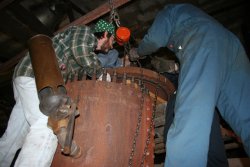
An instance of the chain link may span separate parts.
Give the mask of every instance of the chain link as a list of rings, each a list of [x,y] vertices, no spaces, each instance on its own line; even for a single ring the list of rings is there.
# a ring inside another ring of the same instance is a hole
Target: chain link
[[[141,164],[140,166],[143,167],[145,160],[148,150],[148,147],[150,143],[151,135],[152,135],[151,133],[154,127],[154,121],[156,109],[157,102],[158,90],[158,85],[157,85],[155,93],[155,97],[154,102],[152,114],[150,125],[150,127],[147,134],[146,145],[144,149],[144,152],[142,157]]]
[[[141,125],[143,108],[144,102],[144,96],[142,96],[141,100],[140,109],[138,117],[136,129],[134,137],[131,151],[129,158],[128,166],[131,167],[132,167],[133,160],[135,153],[136,145],[137,141],[137,137],[138,137]],[[141,162],[141,167],[143,167],[147,152],[151,137],[151,132],[153,128],[154,124],[154,120],[156,107],[156,102],[155,102],[153,111],[149,130],[147,135],[146,144],[144,150],[144,151]],[[120,27],[120,20],[119,15],[116,10],[114,6],[113,0],[109,0],[110,10],[110,23],[112,23],[114,21],[117,27]],[[124,55],[129,55],[129,51],[131,48],[129,41],[128,43],[124,44]],[[156,98],[155,98],[157,101],[157,88],[156,91]],[[141,68],[139,61],[137,61],[140,67]],[[140,86],[143,86],[143,82],[142,85]],[[142,73],[142,70],[141,71]],[[143,77],[143,74],[142,75]]]
[[[154,122],[155,114],[156,110],[157,102],[158,91],[159,85],[157,84],[155,92],[155,96],[154,101],[152,115],[149,129],[148,130],[146,142],[146,146],[145,144],[143,155],[140,164],[141,167],[143,167],[146,157],[146,156],[148,152],[148,147],[150,143],[151,135],[152,135],[151,133],[154,127]],[[136,131],[134,136],[133,143],[131,151],[129,158],[129,167],[132,167],[133,158],[135,153],[137,137],[138,137],[140,128],[141,127],[142,115],[144,104],[144,96],[142,96],[141,101],[140,107],[140,111],[138,117]],[[143,89],[146,89],[144,84],[143,83],[143,71],[141,67],[141,80],[139,80],[139,85],[142,89],[142,90],[141,92],[144,93],[148,91],[142,92],[144,91]]]
[[[112,23],[114,21],[117,27],[120,27],[120,18],[118,13],[115,7],[114,6],[113,0],[109,0],[110,12],[110,23]],[[129,41],[126,43],[124,43],[124,55],[128,55],[130,58],[129,52],[131,48],[130,42]],[[138,59],[137,61],[136,61],[139,66],[141,67],[141,65]],[[124,63],[125,61],[125,56],[124,58]]]
[[[144,96],[142,96],[141,100],[140,109],[137,122],[136,131],[133,139],[133,143],[131,151],[129,158],[129,161],[128,166],[131,167],[132,167],[133,159],[135,153],[137,138],[139,134],[139,132],[141,125],[142,115],[144,100]]]
[[[112,23],[114,21],[117,27],[120,27],[120,20],[119,15],[115,7],[114,6],[113,0],[109,0],[110,12],[110,23]]]

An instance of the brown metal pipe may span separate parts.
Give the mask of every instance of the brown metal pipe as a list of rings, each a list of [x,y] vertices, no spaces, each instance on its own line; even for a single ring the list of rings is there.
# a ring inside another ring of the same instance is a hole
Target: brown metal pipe
[[[42,90],[44,88],[49,87],[53,89],[56,93],[58,87],[64,85],[64,83],[59,67],[56,57],[56,55],[53,46],[52,40],[47,36],[46,35],[38,34],[30,39],[28,42],[29,51],[33,68],[38,92]]]

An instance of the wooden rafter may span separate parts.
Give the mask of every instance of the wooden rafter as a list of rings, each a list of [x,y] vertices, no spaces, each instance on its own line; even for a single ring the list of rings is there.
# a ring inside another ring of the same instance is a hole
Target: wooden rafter
[[[71,23],[60,29],[56,32],[55,33],[61,32],[70,26],[77,25],[83,25],[87,24],[104,15],[109,12],[110,12],[110,9],[109,2],[107,2],[97,8],[91,11],[85,15],[76,20]],[[132,0],[113,0],[114,6],[116,8],[125,4]]]

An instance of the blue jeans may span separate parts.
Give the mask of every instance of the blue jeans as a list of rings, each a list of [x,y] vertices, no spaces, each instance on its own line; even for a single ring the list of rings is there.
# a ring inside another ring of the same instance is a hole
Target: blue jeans
[[[99,53],[97,56],[100,61],[102,65],[102,67],[107,68],[121,67],[122,65],[122,60],[118,57],[119,55],[118,51],[114,49],[110,50],[109,51],[107,54]]]

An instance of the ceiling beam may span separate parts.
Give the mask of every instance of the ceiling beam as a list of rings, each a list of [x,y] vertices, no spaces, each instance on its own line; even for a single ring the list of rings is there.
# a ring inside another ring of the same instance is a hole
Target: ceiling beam
[[[63,27],[54,33],[56,34],[63,31],[69,27],[71,26],[80,25],[85,25],[104,15],[109,12],[110,12],[110,7],[109,2],[107,2],[97,8],[91,11],[85,15],[74,21],[67,25]],[[132,0],[113,0],[114,6],[114,8],[117,8]]]
[[[22,42],[26,41],[31,37],[29,31],[29,29],[23,24],[14,17],[8,12],[4,10],[0,10],[0,18],[1,22],[0,29],[1,31],[8,34],[14,38],[18,41],[22,43]]]
[[[54,32],[47,27],[35,16],[28,10],[18,3],[14,3],[10,5],[9,5],[7,9],[10,10],[11,13],[14,13],[15,17],[23,23],[30,29],[31,35],[36,35],[34,34],[41,33],[50,36],[52,36]],[[32,31],[34,30],[35,32]]]
[[[1,10],[16,0],[4,0],[0,2],[0,10]]]

